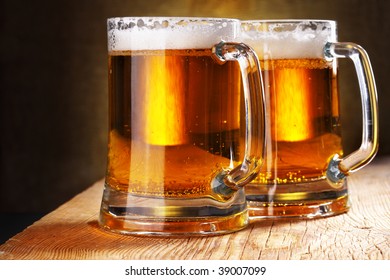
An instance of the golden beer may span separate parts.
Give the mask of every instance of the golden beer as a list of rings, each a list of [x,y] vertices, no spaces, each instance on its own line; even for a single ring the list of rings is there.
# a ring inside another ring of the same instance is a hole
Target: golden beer
[[[328,182],[326,175],[329,163],[335,155],[343,156],[339,110],[339,96],[337,80],[337,63],[335,59],[327,59],[324,54],[324,46],[327,41],[336,41],[336,36],[333,22],[329,21],[248,21],[242,23],[242,35],[243,41],[253,47],[257,54],[261,65],[266,97],[266,120],[267,138],[264,162],[260,173],[245,189],[250,209],[250,214],[253,218],[276,217],[308,217],[325,216],[345,212],[348,208],[346,183],[336,186]]]
[[[254,52],[244,44],[235,43],[240,25],[238,20],[230,19],[180,18],[113,18],[108,20],[109,126],[108,159],[99,223],[104,228],[118,233],[149,235],[190,235],[221,234],[239,230],[248,225],[248,212],[243,186],[258,173],[262,159],[264,140],[264,115],[260,72]],[[241,91],[242,80],[248,85]]]
[[[152,195],[170,197],[187,197],[203,195],[211,195],[210,184],[213,177],[221,168],[236,165],[240,157],[240,137],[239,133],[240,117],[240,71],[236,62],[228,62],[221,66],[211,57],[211,50],[164,50],[162,51],[134,51],[114,52],[109,54],[110,136],[109,141],[107,183],[118,190],[143,195]]]
[[[309,182],[325,178],[326,164],[335,153],[342,155],[339,114],[339,106],[336,74],[336,70],[332,67],[332,63],[322,59],[278,59],[261,61],[264,81],[267,86],[267,102],[269,110],[268,120],[270,136],[266,156],[261,173],[253,183],[266,184],[285,184]]]

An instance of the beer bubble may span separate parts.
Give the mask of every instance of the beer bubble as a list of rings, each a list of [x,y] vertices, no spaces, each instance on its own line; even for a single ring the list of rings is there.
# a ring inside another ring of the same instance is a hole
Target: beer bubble
[[[137,26],[139,27],[143,27],[144,25],[144,23],[142,19],[139,19],[137,22]]]

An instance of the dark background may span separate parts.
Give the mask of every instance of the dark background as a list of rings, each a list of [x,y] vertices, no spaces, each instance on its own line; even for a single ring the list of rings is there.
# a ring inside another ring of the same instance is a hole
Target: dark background
[[[386,20],[390,12],[390,1],[381,0],[244,0],[206,1],[186,0],[177,1],[137,0],[130,1],[110,0],[70,0],[66,1],[44,0],[26,1],[0,0],[0,86],[1,90],[0,181],[0,243],[10,236],[44,214],[51,211],[105,175],[108,120],[106,33],[106,18],[116,16],[178,16],[233,17],[244,19],[272,19],[291,18],[332,19],[338,21],[339,41],[351,41],[362,45],[370,55],[377,83],[380,108],[380,149],[377,157],[390,155],[390,130],[387,123],[390,119],[390,90],[387,84],[390,71],[390,62],[387,54],[390,47],[390,22]],[[340,61],[340,83],[344,147],[347,152],[359,147],[361,139],[361,117],[359,92],[352,63],[348,61]]]

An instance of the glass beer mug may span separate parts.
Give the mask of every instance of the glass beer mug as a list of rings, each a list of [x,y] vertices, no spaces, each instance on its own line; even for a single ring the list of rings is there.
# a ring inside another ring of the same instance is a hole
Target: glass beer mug
[[[257,54],[261,65],[266,99],[266,148],[263,165],[258,177],[245,187],[250,214],[253,218],[276,217],[325,217],[345,212],[349,209],[347,183],[346,179],[347,175],[366,165],[375,155],[378,147],[377,138],[378,121],[377,112],[377,99],[374,78],[368,56],[361,47],[353,43],[337,43],[336,23],[332,21],[292,20],[274,20],[262,21],[242,21],[242,41],[252,47]],[[359,81],[363,110],[363,133],[361,146],[358,150],[348,155],[343,155],[339,108],[339,95],[337,81],[337,58],[350,58],[354,63]]]
[[[247,206],[243,186],[256,176],[262,162],[264,140],[263,91],[258,61],[254,52],[246,45],[232,42],[237,40],[240,28],[240,21],[230,19],[181,18],[112,18],[108,19],[109,113],[109,137],[107,169],[99,223],[104,229],[126,234],[164,235],[203,234],[218,234],[232,232],[244,228],[248,223]],[[244,85],[244,92],[241,96],[241,79]]]

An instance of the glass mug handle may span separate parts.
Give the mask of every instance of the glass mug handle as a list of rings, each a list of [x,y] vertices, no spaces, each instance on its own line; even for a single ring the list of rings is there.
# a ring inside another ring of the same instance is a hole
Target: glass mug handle
[[[353,172],[367,165],[374,157],[378,149],[378,107],[376,87],[373,72],[369,58],[365,50],[361,47],[353,43],[332,43],[328,42],[325,46],[324,50],[326,58],[349,58],[353,61],[356,71],[360,89],[362,104],[363,125],[362,140],[360,148],[345,157],[341,158],[336,154],[331,160],[328,166],[326,174],[331,183],[339,185],[350,172]]]
[[[231,196],[237,191],[256,177],[259,173],[263,158],[265,140],[265,99],[262,79],[260,67],[256,54],[250,47],[242,43],[235,43],[221,42],[214,46],[212,50],[215,59],[220,65],[228,61],[237,61],[240,67],[242,79],[245,108],[245,121],[246,125],[245,130],[246,139],[244,156],[241,164],[234,168],[221,170],[213,179],[211,185],[213,192],[226,198]]]

